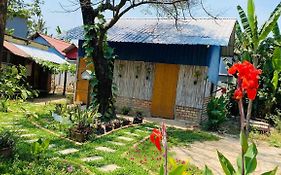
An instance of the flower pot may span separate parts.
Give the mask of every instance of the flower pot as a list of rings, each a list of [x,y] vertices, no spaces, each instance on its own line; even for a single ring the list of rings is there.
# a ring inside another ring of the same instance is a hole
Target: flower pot
[[[0,151],[0,157],[8,158],[12,156],[13,150],[11,147],[6,147],[8,148],[1,148]]]

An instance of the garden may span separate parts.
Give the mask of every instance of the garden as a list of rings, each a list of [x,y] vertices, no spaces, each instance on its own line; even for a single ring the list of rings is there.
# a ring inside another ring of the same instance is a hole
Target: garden
[[[114,87],[112,80],[112,67],[114,60],[113,50],[107,44],[103,26],[105,22],[104,16],[98,13],[96,26],[85,25],[86,39],[84,46],[87,57],[96,59],[87,61],[89,65],[95,63],[98,75],[92,72],[90,83],[92,87],[91,104],[86,107],[66,99],[59,102],[51,102],[37,103],[30,100],[37,97],[39,93],[27,83],[27,69],[23,66],[6,66],[0,68],[0,174],[28,175],[33,174],[70,174],[133,175],[151,174],[170,175],[210,175],[214,174],[239,175],[255,174],[256,170],[263,175],[274,175],[280,172],[281,162],[275,158],[281,155],[281,43],[281,37],[278,22],[281,12],[281,2],[274,10],[267,21],[259,28],[253,0],[248,0],[248,7],[246,12],[239,5],[237,9],[241,19],[236,26],[235,57],[231,60],[226,60],[228,73],[233,79],[224,86],[218,88],[217,94],[210,97],[205,114],[209,117],[201,123],[200,128],[195,128],[191,130],[169,126],[168,123],[154,123],[146,121],[144,114],[140,111],[129,117],[130,108],[125,106],[121,111],[125,115],[117,115],[114,104],[115,100]],[[96,53],[92,47],[94,34],[102,38],[97,49],[101,53]],[[46,69],[55,69],[51,66],[45,66]],[[105,72],[105,78],[101,76],[100,72]],[[267,168],[267,162],[271,163]],[[266,170],[258,167],[266,167]]]

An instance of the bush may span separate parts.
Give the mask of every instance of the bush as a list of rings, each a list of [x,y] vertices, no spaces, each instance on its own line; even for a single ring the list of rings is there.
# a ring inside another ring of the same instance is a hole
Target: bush
[[[124,115],[128,115],[130,113],[131,109],[132,108],[128,107],[124,106],[121,110],[121,113]]]
[[[8,111],[8,103],[6,99],[0,99],[0,112],[4,112],[7,113]]]
[[[219,98],[215,97],[211,98],[211,99],[207,106],[207,111],[208,119],[206,123],[205,124],[205,128],[208,130],[218,130],[218,129],[225,120],[226,120],[227,116],[227,104],[225,100],[224,96],[220,96]]]
[[[32,90],[30,86],[26,80],[27,79],[26,68],[23,66],[6,66],[0,68],[0,97],[8,99],[17,98],[25,99],[30,98],[31,98],[38,95],[37,91]]]

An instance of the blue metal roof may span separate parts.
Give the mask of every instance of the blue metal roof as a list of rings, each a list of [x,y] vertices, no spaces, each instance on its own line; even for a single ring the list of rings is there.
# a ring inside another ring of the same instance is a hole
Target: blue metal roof
[[[206,45],[227,46],[229,42],[230,37],[233,31],[236,21],[235,19],[221,18],[222,19],[204,18],[199,18],[195,20],[190,18],[185,20],[181,19],[177,22],[177,26],[175,25],[175,21],[171,19],[157,19],[153,18],[151,19],[120,19],[108,32],[108,41],[113,42],[137,43],[160,44],[192,45]],[[84,32],[83,27],[77,27],[70,30],[63,35],[62,38],[70,40],[84,40]]]
[[[69,63],[57,55],[53,53],[46,50],[44,50],[29,46],[25,45],[21,45],[13,43],[10,44],[12,44],[18,48],[23,51],[27,54],[32,58],[40,59],[45,61],[49,61],[55,63],[60,64]]]

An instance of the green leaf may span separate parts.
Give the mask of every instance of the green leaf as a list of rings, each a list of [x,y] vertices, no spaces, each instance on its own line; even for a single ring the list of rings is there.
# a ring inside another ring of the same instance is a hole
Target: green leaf
[[[203,175],[213,175],[212,171],[208,168],[209,167],[205,165],[205,168],[203,172]]]
[[[223,154],[218,151],[217,150],[218,157],[221,165],[225,174],[228,175],[234,175],[236,173],[235,170],[230,162]]]
[[[180,165],[178,166],[173,170],[169,172],[169,175],[181,175],[186,171],[187,167],[186,165]]]
[[[160,170],[159,175],[164,175],[164,168],[163,164],[160,168]]]
[[[256,157],[258,153],[256,146],[253,142],[248,148],[247,151],[244,156],[245,162],[245,173],[247,174],[251,173],[255,170],[257,166],[257,162]]]
[[[255,14],[255,9],[254,0],[248,0],[248,11],[247,9],[248,15],[248,19],[249,25],[251,29],[252,33],[252,38],[255,46],[257,46],[258,42],[258,38],[257,23],[257,18]]]
[[[276,47],[273,53],[272,59],[272,63],[274,70],[276,70],[280,72],[281,70],[281,49],[280,47]]]
[[[278,87],[279,73],[280,72],[275,70],[273,76],[272,80],[271,81],[271,82],[273,85],[275,92]]]
[[[242,130],[240,133],[240,143],[242,148],[243,154],[245,154],[248,148],[248,140],[244,132]]]
[[[269,34],[273,29],[279,18],[281,13],[281,2],[280,2],[275,9],[271,14],[270,17],[262,27],[260,32],[259,33],[259,41],[263,41]]]
[[[279,167],[275,167],[275,169],[271,171],[267,172],[266,172],[260,175],[276,175],[278,168]]]
[[[252,39],[252,34],[248,19],[245,12],[244,11],[241,6],[238,5],[237,8],[239,14],[243,29],[244,29],[246,36],[246,37],[249,41],[250,43]]]

